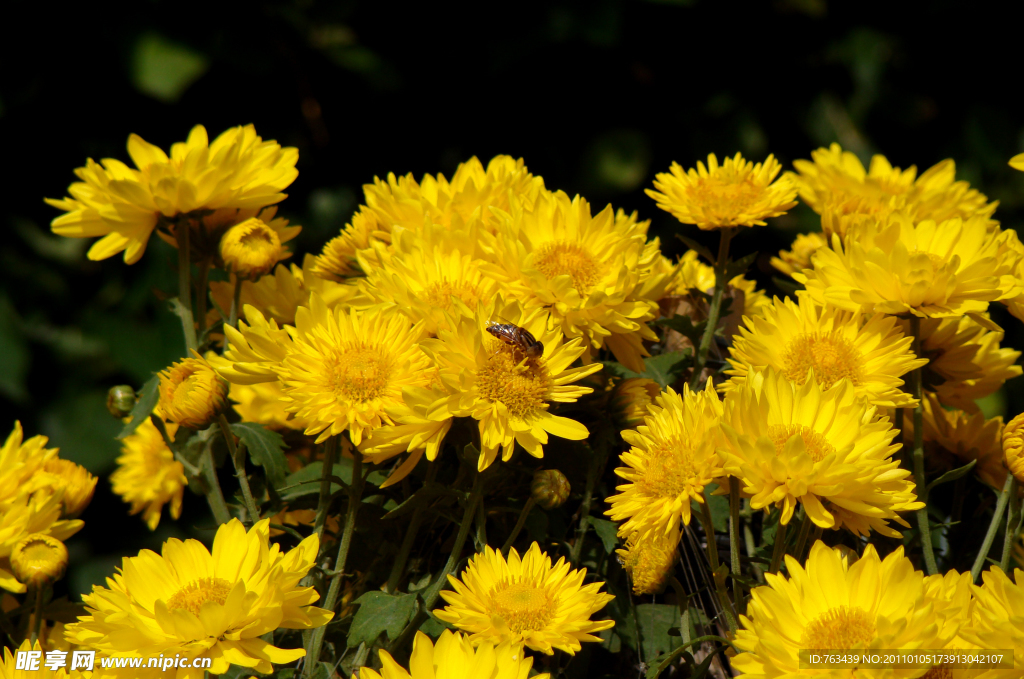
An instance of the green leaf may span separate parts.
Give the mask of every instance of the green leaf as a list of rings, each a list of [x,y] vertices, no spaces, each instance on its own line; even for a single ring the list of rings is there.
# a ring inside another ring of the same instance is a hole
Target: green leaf
[[[361,643],[365,643],[369,646],[373,644],[381,632],[386,632],[389,639],[393,640],[397,638],[416,611],[416,594],[401,594],[393,595],[378,591],[369,591],[360,596],[354,603],[359,604],[359,608],[355,614],[348,635],[347,644],[350,649],[356,647]]]
[[[0,296],[0,394],[16,402],[22,402],[28,398],[25,381],[28,372],[30,355],[27,342],[13,306],[5,296]]]
[[[288,469],[287,461],[284,454],[285,444],[282,435],[259,424],[248,422],[243,422],[230,425],[231,430],[245,445],[248,450],[250,458],[254,464],[263,467],[268,481],[274,488],[284,487]]]
[[[283,484],[278,490],[283,501],[288,502],[304,496],[318,494],[320,489],[320,481],[322,474],[322,461],[315,461],[286,477]],[[330,491],[332,495],[343,488],[339,483],[332,481]],[[336,460],[333,470],[336,476],[340,467]]]
[[[797,292],[804,289],[804,286],[800,283],[791,279],[784,279],[780,277],[773,276],[772,281],[776,287],[782,291],[784,295],[791,296],[795,296]]]
[[[926,486],[926,494],[934,488],[940,485],[957,480],[970,471],[977,463],[976,458],[963,466],[946,472]]]
[[[132,434],[143,421],[148,419],[159,400],[159,375],[153,375],[144,385],[138,394],[136,404],[130,414],[130,420],[115,438],[120,440]]]
[[[604,370],[609,376],[624,379],[634,378],[639,376],[639,374],[630,370],[618,362],[612,361],[598,361],[604,366]]]
[[[663,389],[674,382],[678,376],[689,364],[690,350],[675,352],[669,352],[643,359],[647,370],[640,376],[649,378],[656,381]]]
[[[667,631],[672,627],[680,626],[680,614],[677,606],[664,604],[641,604],[636,606],[637,619],[640,629],[640,635],[644,658],[653,658],[668,652],[674,647],[675,643]],[[632,623],[631,617],[627,619],[627,625]]]
[[[718,488],[717,484],[709,483],[705,488],[705,494],[711,513],[713,527],[715,531],[724,532],[728,532],[729,505],[728,497],[719,495],[712,495],[710,494]],[[699,504],[694,499],[691,503],[691,512],[700,514],[703,511]]]
[[[171,41],[157,33],[146,33],[140,37],[135,46],[132,57],[132,83],[138,90],[163,102],[170,103],[177,101],[192,84],[205,73],[209,65],[208,60],[202,54],[187,46]]]
[[[694,324],[690,316],[684,315],[676,315],[670,318],[663,318],[656,321],[655,324],[667,327],[678,332],[689,339],[694,346],[698,346],[702,335],[706,326],[706,321],[701,321]]]
[[[689,248],[705,258],[709,263],[714,264],[716,260],[715,256],[711,253],[709,249],[695,241],[679,234],[675,236],[684,243]]]
[[[595,532],[601,540],[604,546],[606,553],[610,555],[614,553],[615,546],[619,543],[617,534],[618,526],[615,522],[594,518],[590,518],[589,522],[593,527]]]
[[[729,281],[738,275],[745,274],[756,259],[759,253],[755,252],[727,264],[725,270],[725,282]]]

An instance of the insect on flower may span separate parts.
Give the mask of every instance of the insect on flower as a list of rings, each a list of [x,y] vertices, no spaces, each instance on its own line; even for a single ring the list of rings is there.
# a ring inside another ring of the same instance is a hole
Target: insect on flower
[[[520,350],[527,358],[534,359],[541,357],[544,350],[543,344],[539,341],[527,330],[519,326],[509,323],[498,323],[494,321],[489,321],[486,329],[491,335]]]

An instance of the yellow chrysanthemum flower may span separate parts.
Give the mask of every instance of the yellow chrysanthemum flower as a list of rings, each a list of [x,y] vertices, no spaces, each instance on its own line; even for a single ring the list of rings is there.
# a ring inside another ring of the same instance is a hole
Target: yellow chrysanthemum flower
[[[3,650],[3,654],[0,658],[0,679],[68,679],[68,673],[64,667],[53,669],[45,664],[45,650],[38,641],[32,643],[26,638],[14,653],[7,645]],[[41,654],[38,660],[38,666],[35,670],[23,669],[17,669],[16,653],[38,650]]]
[[[899,209],[915,221],[928,220],[942,221],[954,218],[991,217],[997,204],[987,202],[987,198],[964,181],[955,181],[955,162],[950,159],[940,162],[918,176],[914,165],[905,171],[895,167],[882,155],[873,156],[867,171],[855,154],[834,143],[827,149],[821,148],[811,153],[812,161],[796,160],[794,166],[799,174],[794,176],[799,187],[800,198],[818,213],[824,215],[830,211],[829,207],[859,202],[855,211],[868,214],[878,210]]]
[[[550,412],[551,403],[572,403],[593,389],[571,384],[600,370],[602,365],[596,363],[573,368],[568,367],[585,352],[579,338],[563,343],[562,333],[556,328],[549,328],[547,315],[540,309],[524,312],[518,302],[505,303],[499,296],[478,307],[473,318],[450,316],[449,330],[441,330],[437,339],[425,339],[420,345],[434,360],[447,395],[447,403],[436,405],[459,417],[471,416],[479,422],[481,445],[478,469],[483,471],[494,462],[500,447],[503,461],[510,460],[516,443],[534,457],[543,457],[543,445],[548,442],[548,434],[572,440],[583,440],[590,434],[583,424]],[[506,323],[522,327],[544,346],[542,356],[528,358],[521,348],[496,337],[487,330],[492,323]]]
[[[680,535],[677,530],[664,535],[650,533],[643,537],[639,532],[630,533],[625,542],[625,548],[616,550],[620,561],[630,577],[634,594],[660,594],[664,589],[675,565],[678,556],[677,547]]]
[[[34,483],[45,482],[48,487],[62,490],[63,518],[78,518],[91,501],[93,496],[98,479],[92,475],[82,466],[69,461],[53,457],[48,460],[43,467],[43,471],[35,476]]]
[[[102,260],[123,251],[125,262],[131,264],[141,258],[151,234],[161,217],[172,219],[183,213],[224,208],[256,209],[279,202],[286,196],[281,192],[297,178],[295,166],[298,156],[296,148],[281,148],[275,141],[262,141],[252,125],[228,129],[210,144],[205,127],[198,125],[192,129],[186,142],[173,144],[170,155],[134,134],[128,138],[128,151],[138,170],[114,159],[103,159],[100,164],[88,158],[85,166],[74,171],[82,181],[69,186],[71,197],[59,200],[47,199],[47,203],[68,213],[53,220],[52,231],[66,237],[104,237],[90,248],[88,255],[91,260]]]
[[[996,565],[982,573],[982,586],[971,585],[975,599],[970,622],[961,629],[960,636],[981,648],[992,649],[1012,649],[1014,669],[990,669],[979,675],[978,679],[1018,679],[1024,666],[1024,571],[1015,568],[1013,581]]]
[[[434,612],[435,617],[470,633],[469,641],[476,645],[485,643],[521,645],[551,655],[556,648],[572,655],[581,650],[582,641],[601,641],[594,633],[614,627],[613,620],[592,621],[590,617],[615,597],[601,592],[602,581],[583,585],[587,569],[570,570],[570,564],[562,557],[553,567],[550,558],[535,541],[522,558],[513,547],[507,560],[490,546],[470,560],[460,580],[449,574],[448,578],[455,591],[445,590],[440,594],[450,605]]]
[[[970,412],[979,411],[975,401],[998,391],[1007,380],[1022,374],[1022,367],[1016,363],[1022,353],[1010,347],[1000,347],[1004,334],[1002,330],[988,328],[969,317],[938,319],[925,319],[921,320],[922,358],[929,359],[923,377],[925,390],[935,392],[944,405]],[[902,321],[904,332],[909,332],[909,321]]]
[[[183,465],[175,459],[173,452],[168,448],[160,433],[150,420],[144,420],[133,433],[122,440],[122,453],[117,459],[117,468],[110,476],[113,491],[129,504],[131,516],[140,513],[150,530],[155,530],[159,523],[163,506],[170,503],[169,513],[172,519],[180,518],[184,489],[187,484]],[[165,426],[170,437],[174,437],[178,425],[168,422]]]
[[[391,421],[385,409],[403,404],[402,391],[405,387],[425,386],[429,381],[429,360],[417,345],[418,333],[403,315],[378,308],[363,312],[328,308],[320,296],[313,292],[309,307],[300,307],[296,313],[295,327],[284,331],[250,305],[244,308],[248,324],[240,322],[239,329],[224,328],[231,347],[223,354],[232,364],[232,368],[221,368],[220,373],[231,382],[241,384],[277,381],[281,382],[286,411],[309,423],[304,433],[318,436],[317,443],[347,430],[354,444],[359,445],[369,431]]]
[[[159,373],[159,408],[167,419],[179,425],[197,429],[205,426],[211,422],[223,408],[228,389],[227,385],[205,358],[196,355],[174,363],[170,367]]]
[[[802,566],[790,556],[785,556],[789,576],[766,574],[767,585],[753,588],[746,615],[740,618],[742,628],[736,633],[735,646],[742,651],[730,660],[742,677],[759,678],[806,675],[835,677],[841,679],[882,676],[894,679],[920,676],[923,670],[911,668],[880,671],[855,669],[800,670],[799,651],[804,650],[906,650],[943,648],[952,635],[944,615],[956,615],[955,607],[940,611],[926,591],[924,573],[915,570],[901,546],[881,560],[872,544],[867,545],[861,558],[851,563],[840,549],[831,549],[819,540],[812,547],[806,563]]]
[[[1019,482],[1024,483],[1024,413],[1016,416],[1007,424],[1002,433],[1001,441],[1002,445],[1003,459],[1007,470],[1014,475]]]
[[[649,355],[642,340],[657,341],[657,336],[646,324],[657,316],[657,301],[669,275],[654,272],[660,254],[658,239],[646,242],[648,221],[638,222],[635,214],[615,213],[610,206],[593,216],[588,202],[579,197],[571,199],[563,192],[543,192],[531,206],[518,202],[513,205],[511,214],[504,215],[497,234],[485,242],[493,250],[496,264],[485,268],[486,272],[505,284],[510,293],[528,307],[542,306],[548,309],[555,323],[567,338],[585,338],[585,362],[598,348],[607,347],[624,366],[638,373],[645,370],[642,357]]]
[[[381,673],[364,667],[359,669],[352,679],[528,679],[534,659],[525,655],[522,650],[507,643],[497,646],[487,643],[474,648],[469,639],[456,632],[445,630],[438,639],[436,645],[423,632],[417,632],[413,642],[413,649],[408,671],[398,665],[386,650],[380,650],[379,655],[382,666]],[[550,679],[550,674],[537,674],[532,679]]]
[[[980,412],[969,414],[959,410],[947,410],[942,407],[938,398],[933,394],[926,394],[924,401],[923,428],[923,441],[934,445],[929,447],[930,462],[943,471],[964,465],[973,460],[977,460],[974,470],[980,480],[998,490],[1002,490],[1007,471],[1003,464],[1003,449],[1002,438],[1004,426],[1002,416],[988,419]],[[907,430],[912,429],[912,413],[908,410],[904,420]]]
[[[303,649],[280,649],[259,638],[276,629],[311,629],[327,623],[334,614],[310,605],[320,597],[314,588],[297,585],[315,563],[319,542],[315,533],[284,555],[277,544],[268,543],[269,520],[264,519],[247,531],[236,518],[219,527],[214,539],[212,555],[200,541],[171,539],[164,543],[162,556],[144,549],[135,557],[126,557],[118,573],[107,579],[108,587],[95,585],[91,594],[82,596],[88,614],[66,628],[66,639],[113,657],[180,653],[187,657],[203,656],[213,658],[210,674],[224,674],[232,663],[263,673],[274,671],[271,663],[290,663],[306,655]]]
[[[889,520],[908,525],[896,512],[920,509],[910,471],[901,469],[891,456],[900,446],[891,444],[897,433],[887,418],[879,416],[877,409],[858,396],[853,383],[846,377],[825,390],[812,374],[801,387],[770,368],[748,375],[746,382],[733,390],[725,401],[721,425],[727,442],[720,450],[726,472],[740,480],[742,491],[750,497],[753,510],[776,506],[782,510],[781,523],[788,524],[799,501],[815,525],[836,530],[844,527],[859,535],[868,535],[871,529],[887,536],[898,537],[902,534],[888,526]]]
[[[773,257],[769,262],[779,271],[791,276],[795,273],[811,267],[812,256],[819,248],[828,247],[828,241],[822,232],[813,232],[805,234],[798,234],[794,240],[789,251],[785,250],[780,251],[778,257]]]
[[[1022,291],[1022,282],[1013,275],[1017,261],[1015,232],[989,229],[984,218],[956,219],[939,222],[929,220],[915,224],[902,214],[895,214],[884,221],[869,220],[847,237],[845,244],[835,235],[832,249],[820,248],[813,256],[813,268],[793,274],[818,304],[830,303],[847,310],[898,315],[908,313],[921,317],[947,317],[984,313],[990,301],[1014,297]]]
[[[733,367],[725,372],[732,377],[718,388],[726,395],[745,382],[750,371],[770,367],[785,375],[793,384],[802,385],[812,372],[822,388],[827,389],[844,378],[851,381],[858,395],[865,396],[872,404],[885,407],[913,405],[915,400],[900,388],[905,384],[901,376],[928,363],[911,352],[912,337],[905,336],[896,319],[881,314],[869,315],[841,310],[831,306],[821,307],[804,294],[797,300],[776,298],[755,317],[745,319],[745,324],[734,337],[728,360]]]
[[[763,163],[755,164],[742,158],[738,152],[733,158],[727,158],[720,167],[715,154],[709,154],[707,167],[698,160],[696,169],[685,170],[677,163],[673,162],[668,173],[657,173],[654,185],[657,191],[646,189],[646,193],[657,202],[660,208],[669,212],[684,224],[694,224],[704,231],[726,227],[764,225],[766,218],[782,215],[796,205],[796,185],[787,175],[775,181],[781,169],[779,162],[770,154]]]
[[[709,380],[705,391],[693,392],[685,384],[682,395],[669,388],[656,399],[642,425],[635,430],[623,430],[620,435],[632,448],[619,457],[625,466],[616,469],[615,473],[628,482],[616,487],[619,493],[606,499],[612,507],[604,512],[615,521],[624,521],[618,531],[621,538],[635,532],[665,536],[679,532],[681,524],[689,524],[691,517],[691,500],[703,503],[704,486],[725,473],[716,449],[721,442],[718,426],[722,411],[722,405]]]
[[[648,408],[661,393],[661,388],[655,381],[648,378],[629,378],[620,381],[612,390],[608,403],[608,412],[614,418],[616,426],[622,429],[633,429],[641,425],[648,413]]]

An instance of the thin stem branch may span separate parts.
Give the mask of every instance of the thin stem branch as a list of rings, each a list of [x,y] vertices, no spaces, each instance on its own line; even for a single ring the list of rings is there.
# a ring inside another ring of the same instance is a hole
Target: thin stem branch
[[[229,323],[233,328],[237,328],[237,324],[240,311],[240,301],[243,279],[241,276],[235,275],[235,280],[231,305]]]
[[[701,512],[698,518],[705,533],[707,545],[708,559],[712,572],[717,570],[719,563],[718,553],[709,501],[706,491],[703,491],[703,502],[699,503],[701,507]]]
[[[182,324],[186,347],[186,355],[191,355],[191,351],[196,350],[198,346],[196,331],[192,312],[191,285],[190,237],[190,226],[188,218],[179,218],[175,230],[175,236],[178,248],[179,282],[179,300]]]
[[[423,505],[419,505],[414,511],[408,526],[398,555],[393,565],[386,584],[386,591],[390,593],[397,591],[399,583],[404,573],[406,564],[423,518],[427,510]],[[432,486],[440,464],[435,460],[431,460],[428,466],[424,487]]]
[[[524,525],[528,515],[536,504],[534,499],[531,497],[527,499],[522,510],[519,515],[517,522],[501,549],[502,553],[507,555],[509,550],[514,543]]]
[[[34,645],[39,637],[42,625],[42,611],[43,593],[44,587],[40,586],[35,586],[35,598],[34,611],[30,636],[30,643]]]
[[[644,657],[641,639],[640,628],[633,592],[632,579],[627,572],[627,593],[632,620],[634,628],[634,640],[638,658],[638,662],[641,667],[645,667]]]
[[[331,493],[331,480],[338,447],[338,436],[331,436],[324,442],[324,458],[322,462],[321,478],[318,501],[314,524],[314,532],[322,542],[322,537],[329,508]]]
[[[207,289],[210,264],[209,258],[203,258],[198,265],[198,275],[195,282],[196,294],[196,308],[195,319],[198,325],[198,336],[202,336],[206,328],[207,305],[208,291]]]
[[[1008,504],[1009,510],[1004,540],[1003,550],[1000,564],[1001,568],[1004,572],[1008,572],[1014,545],[1020,525],[1021,507],[1021,502],[1017,496],[1019,485],[1014,475],[1010,474],[1011,481],[1008,496]]]
[[[691,641],[689,600],[684,588],[678,579],[674,576],[670,576],[670,583],[677,597],[681,615],[680,630],[681,639],[684,645],[688,645]]]
[[[583,500],[581,504],[580,515],[580,521],[575,542],[572,547],[570,555],[571,562],[574,566],[578,566],[582,554],[584,541],[590,523],[590,514],[594,491],[598,481],[603,476],[609,453],[609,447],[603,432],[599,432],[595,438],[596,448],[596,458],[589,467]]]
[[[788,525],[781,523],[781,516],[780,521],[777,526],[774,538],[772,557],[768,572],[772,574],[777,573],[785,552],[786,534]]]
[[[912,373],[912,395],[918,401],[913,413],[914,433],[913,468],[918,499],[926,505],[917,511],[916,515],[920,532],[927,575],[935,575],[938,571],[931,536],[927,504],[928,493],[924,469],[923,425],[922,368],[918,367]],[[913,339],[913,351],[916,356],[921,356],[920,317],[911,315],[910,328]]]
[[[1006,482],[998,498],[994,512],[981,547],[971,570],[972,582],[976,582],[984,566],[1010,497],[1010,491],[1015,482],[1015,477],[1008,473]]]
[[[756,548],[753,533],[749,521],[745,521],[743,525],[743,532],[745,548],[749,559],[752,559],[755,555]],[[764,582],[763,572],[761,567],[751,560],[750,565],[758,581],[762,583]]]
[[[697,390],[700,385],[700,377],[707,360],[707,356],[716,331],[720,313],[722,300],[727,283],[725,275],[730,243],[733,233],[734,227],[720,228],[720,240],[718,256],[715,268],[715,285],[703,335],[695,357],[692,376],[690,382],[690,390]]]
[[[813,523],[809,515],[805,510],[801,521],[796,544],[793,556],[797,561],[802,562],[804,559],[804,553],[809,536],[811,532],[811,527]]]
[[[203,458],[200,462],[200,467],[202,474],[202,479],[205,486],[205,495],[217,524],[221,525],[227,523],[231,518],[217,475],[211,449],[208,445],[203,453]]]
[[[739,579],[741,575],[740,550],[739,510],[740,502],[740,484],[737,478],[730,476],[729,481],[730,492],[729,497],[730,512],[729,519],[729,527],[731,570],[733,578],[733,599],[738,606],[743,597],[742,584]]]
[[[247,523],[252,524],[258,521],[260,517],[260,513],[253,497],[246,473],[244,455],[244,445],[236,446],[229,424],[224,414],[219,414],[218,419],[219,427],[224,438],[240,484],[249,519]]]

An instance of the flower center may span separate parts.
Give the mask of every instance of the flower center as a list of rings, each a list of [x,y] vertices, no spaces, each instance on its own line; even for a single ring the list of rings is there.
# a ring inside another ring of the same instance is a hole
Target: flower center
[[[792,340],[783,353],[784,370],[787,378],[800,386],[808,380],[808,371],[813,368],[815,377],[823,389],[827,389],[844,378],[850,378],[854,385],[860,384],[861,357],[859,353],[849,341],[835,334],[815,333],[804,333]]]
[[[705,213],[712,215],[736,214],[753,204],[763,195],[763,187],[758,186],[748,179],[743,179],[733,176],[727,177],[707,177],[700,180],[692,187],[692,194],[695,202],[701,205]]]
[[[675,437],[662,443],[649,451],[646,456],[646,465],[644,475],[640,483],[644,494],[665,498],[675,498],[690,491],[696,474],[693,456],[694,447],[691,441],[682,437]]]
[[[804,425],[769,425],[768,434],[775,446],[777,455],[781,455],[787,442],[794,436],[799,435],[802,439],[807,453],[816,463],[836,451],[835,447],[820,433]]]
[[[451,297],[454,296],[464,303],[472,310],[476,309],[479,299],[479,291],[474,283],[462,280],[452,281],[442,279],[431,284],[424,290],[423,297],[428,305],[445,310],[451,308]]]
[[[554,615],[555,604],[545,589],[526,582],[515,582],[501,581],[490,592],[492,619],[497,618],[516,634],[526,631],[542,629]]]
[[[520,349],[495,339],[486,350],[493,352],[486,364],[477,372],[477,388],[481,397],[504,404],[513,418],[523,418],[537,410],[547,408],[546,397],[551,389],[551,380],[537,359],[525,359]]]
[[[811,622],[805,629],[801,643],[801,648],[811,649],[834,650],[863,648],[875,638],[876,628],[874,621],[867,613],[858,607],[839,606],[830,609]]]
[[[170,611],[182,609],[186,610],[194,615],[198,616],[203,604],[213,601],[219,604],[224,604],[232,587],[231,583],[221,578],[209,577],[195,580],[181,588],[167,600],[167,606]]]
[[[58,559],[59,555],[58,550],[46,541],[42,539],[36,539],[27,543],[22,550],[23,560],[33,565],[40,564],[46,565]]]
[[[549,279],[559,275],[567,274],[572,278],[573,285],[579,294],[584,295],[599,281],[602,273],[601,263],[585,249],[576,243],[561,241],[546,243],[539,251],[536,261],[537,268]]]
[[[373,400],[381,397],[389,385],[392,368],[388,354],[379,347],[362,343],[350,343],[325,361],[324,373],[328,390],[333,391],[337,398],[344,401],[361,403]]]

